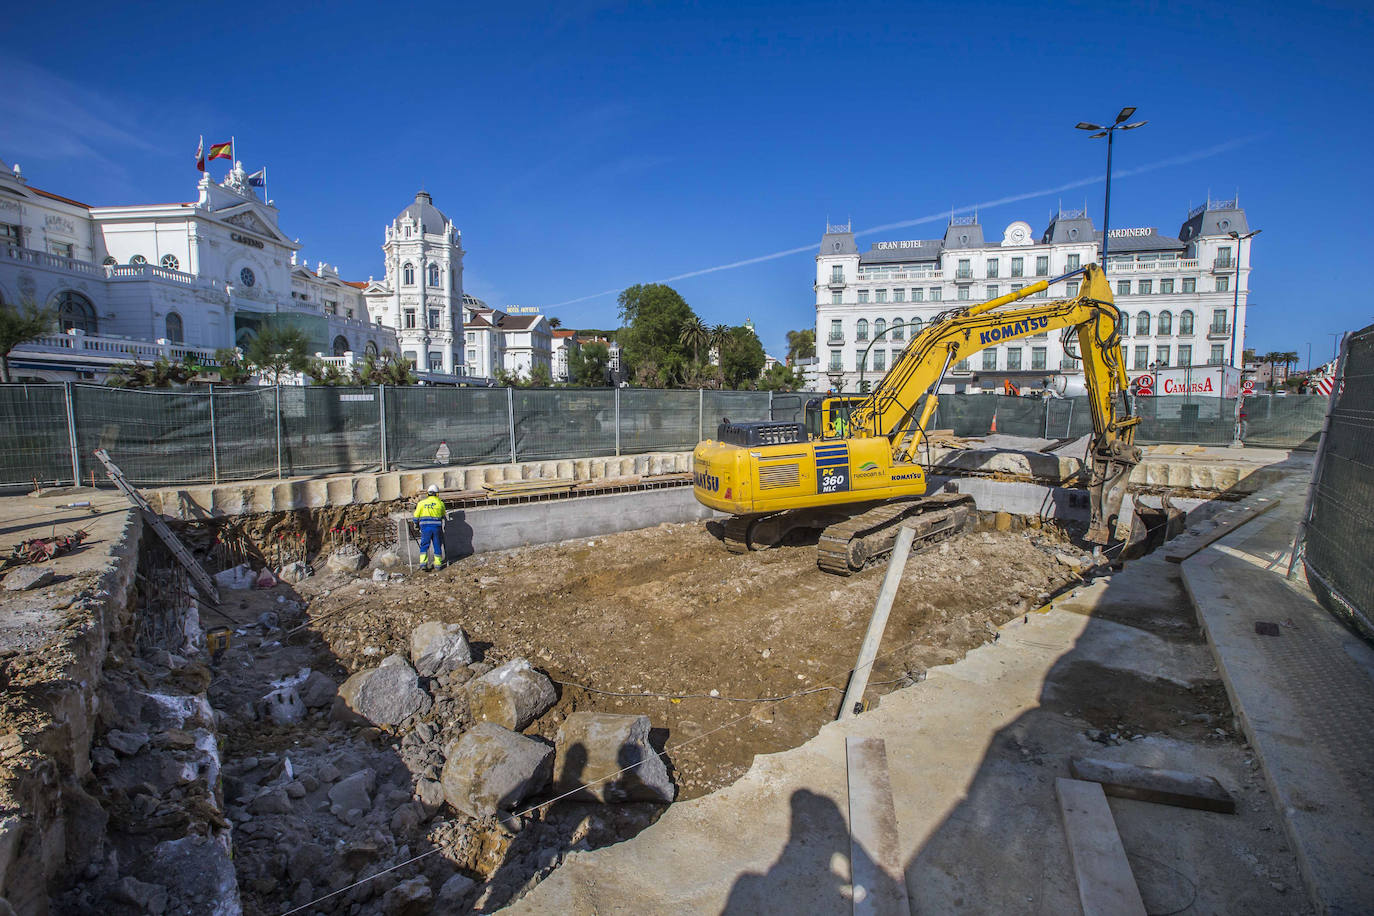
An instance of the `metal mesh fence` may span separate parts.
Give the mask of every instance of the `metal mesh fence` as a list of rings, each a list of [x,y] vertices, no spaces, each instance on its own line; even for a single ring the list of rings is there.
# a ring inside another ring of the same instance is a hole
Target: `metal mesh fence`
[[[0,486],[34,485],[35,479],[42,484],[70,484],[73,478],[73,466],[69,440],[64,385],[0,385],[0,476]]]
[[[92,449],[103,446],[136,485],[169,485],[290,476],[400,469],[686,450],[713,434],[724,417],[736,422],[770,419],[801,421],[810,392],[771,396],[768,392],[631,389],[562,389],[338,387],[227,388],[164,391],[130,390],[76,384],[0,386],[0,487],[72,480],[66,397],[70,391],[82,477],[89,482]],[[942,395],[933,425],[970,438],[996,433],[1045,438],[1078,437],[1092,429],[1087,397],[1040,399],[982,395]],[[1166,396],[1136,400],[1142,420],[1138,442],[1228,445],[1232,440],[1234,401]],[[1322,422],[1321,397],[1249,398],[1247,443],[1276,447],[1313,448]]]
[[[1317,457],[1304,550],[1304,561],[1313,590],[1328,609],[1363,635],[1366,640],[1374,641],[1374,569],[1369,561],[1374,540],[1374,325],[1346,338],[1343,378],[1337,384],[1325,440]]]

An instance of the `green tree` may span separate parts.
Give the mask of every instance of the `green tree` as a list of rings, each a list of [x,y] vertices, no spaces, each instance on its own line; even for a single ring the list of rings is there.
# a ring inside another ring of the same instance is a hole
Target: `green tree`
[[[699,353],[700,347],[706,345],[710,339],[710,329],[700,318],[694,315],[683,325],[679,338],[681,343],[692,348],[693,363],[700,363]]]
[[[236,349],[228,348],[220,348],[215,351],[215,360],[218,365],[218,373],[223,383],[231,385],[244,385],[252,378],[252,370],[246,363],[241,352]]]
[[[552,377],[550,371],[546,366],[541,364],[532,366],[526,387],[548,388],[552,386]]]
[[[763,375],[759,382],[759,389],[783,392],[801,391],[805,386],[805,374],[789,366],[779,363],[769,368]]]
[[[517,372],[512,373],[503,368],[498,368],[495,373],[495,380],[498,387],[521,387],[521,375]]]
[[[569,355],[569,365],[572,383],[584,387],[602,387],[606,385],[610,361],[609,348],[605,343],[593,342],[573,350]]]
[[[788,344],[788,359],[790,363],[798,359],[810,358],[816,356],[815,335],[815,330],[813,328],[794,331],[788,331],[786,336]]]
[[[622,347],[621,359],[623,367],[634,378],[656,386],[668,385],[672,380],[674,371],[687,364],[688,350],[681,338],[683,327],[696,316],[683,298],[671,287],[660,284],[638,284],[625,290],[619,295],[620,316],[626,326],[616,335]],[[649,364],[654,366],[652,378],[642,370]]]
[[[307,337],[300,329],[288,326],[276,326],[269,324],[261,327],[250,343],[244,355],[248,363],[258,368],[263,378],[270,378],[273,384],[280,384],[282,375],[291,372],[306,372],[310,366]]]
[[[138,362],[118,365],[107,374],[106,383],[109,387],[126,388],[156,388],[163,389],[184,385],[192,381],[204,370],[190,355],[177,364],[164,357],[159,358],[150,364]]]
[[[311,360],[307,373],[311,378],[311,384],[319,386],[342,386],[355,385],[359,383],[358,374],[355,369],[346,371],[334,363],[328,363],[318,358]]]
[[[22,344],[52,332],[56,327],[56,311],[52,308],[41,308],[32,300],[27,299],[18,307],[0,301],[0,382],[10,383],[9,358],[11,351]]]
[[[414,370],[414,363],[409,359],[398,357],[391,353],[385,353],[379,356],[366,355],[358,375],[358,382],[364,385],[382,385],[405,386],[414,385],[418,382]]]
[[[731,388],[738,389],[756,387],[766,359],[762,345],[755,333],[747,327],[740,326],[731,329],[728,340],[721,353],[721,368],[724,374],[726,384]]]

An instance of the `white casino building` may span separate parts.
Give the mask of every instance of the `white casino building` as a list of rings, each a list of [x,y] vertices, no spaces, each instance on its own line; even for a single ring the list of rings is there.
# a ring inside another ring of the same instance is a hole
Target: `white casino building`
[[[1101,236],[1084,211],[1059,211],[1038,238],[1026,221],[1011,222],[998,240],[986,241],[976,217],[953,217],[943,239],[883,241],[860,253],[850,226],[827,226],[816,261],[816,331],[819,383],[833,387],[837,379],[849,393],[876,382],[895,361],[907,342],[941,312],[1006,294],[1041,279],[1057,277],[1097,259]],[[1248,232],[1245,212],[1233,201],[1211,201],[1190,211],[1176,238],[1162,235],[1154,228],[1110,229],[1107,276],[1123,315],[1123,348],[1130,371],[1169,367],[1237,365],[1243,348],[1251,243],[1241,244],[1228,234]],[[988,348],[955,365],[947,382],[959,391],[975,379],[986,390],[1009,378],[1022,388],[1057,374],[1081,378],[1081,368],[1065,355],[1058,331]],[[1030,299],[1076,296],[1077,281],[1066,281]],[[1239,296],[1233,356],[1231,314],[1238,283]]]

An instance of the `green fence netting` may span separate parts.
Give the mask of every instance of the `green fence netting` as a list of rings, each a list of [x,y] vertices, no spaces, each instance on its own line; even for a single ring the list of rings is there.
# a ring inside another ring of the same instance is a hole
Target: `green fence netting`
[[[508,462],[512,459],[510,435],[510,389],[426,387],[386,388],[388,458],[391,467],[407,469],[430,467]]]
[[[69,484],[74,480],[64,385],[23,385],[0,385],[0,486],[25,486],[32,489],[36,480],[40,485]]]
[[[92,385],[74,385],[72,391],[78,446],[84,469],[95,467],[98,480],[105,481],[105,471],[91,454],[97,448],[105,448],[130,482],[138,486],[157,486],[172,482],[196,483],[214,480],[210,427],[210,398],[204,393],[115,389]]]
[[[1316,450],[1329,398],[1319,395],[1290,395],[1286,396],[1260,395],[1245,398],[1243,409],[1246,415],[1243,439],[1246,444],[1259,447],[1310,450]]]

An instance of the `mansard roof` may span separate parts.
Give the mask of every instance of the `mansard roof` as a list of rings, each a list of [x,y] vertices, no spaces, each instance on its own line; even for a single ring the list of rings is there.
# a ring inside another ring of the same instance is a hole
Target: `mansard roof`
[[[447,217],[433,205],[431,195],[425,191],[421,191],[416,194],[415,201],[407,207],[396,217],[397,221],[407,217],[412,218],[420,224],[422,233],[442,234],[448,222]]]

